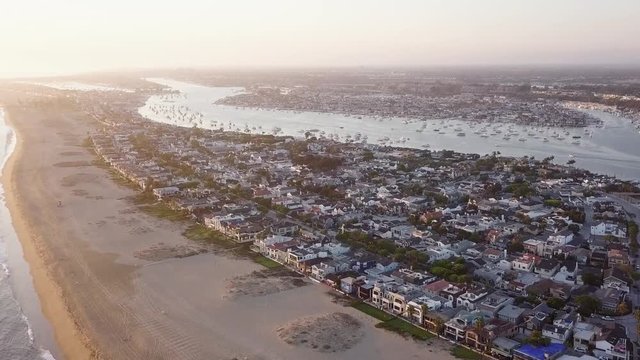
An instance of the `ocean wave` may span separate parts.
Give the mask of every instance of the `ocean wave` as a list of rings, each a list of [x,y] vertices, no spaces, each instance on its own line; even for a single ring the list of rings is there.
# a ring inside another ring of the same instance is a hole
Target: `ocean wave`
[[[34,338],[33,331],[28,320],[28,319],[24,313],[23,314],[21,309],[21,317],[27,327],[27,335],[29,339],[30,344],[33,344],[35,340]]]
[[[37,349],[37,344],[35,344],[35,336],[29,321],[18,301],[12,293],[13,292],[9,283],[4,280],[8,279],[11,275],[10,268],[6,262],[7,258],[5,239],[4,235],[0,233],[0,280],[3,280],[1,284],[10,294],[9,298],[15,303],[15,307],[12,305],[7,308],[0,308],[0,311],[15,311],[19,314],[22,321],[26,327],[26,337],[24,341],[28,341],[29,347],[26,354],[30,352],[37,351],[42,359],[49,360],[56,360],[50,351],[45,349]],[[8,126],[5,121],[5,114],[2,108],[0,108],[0,173],[16,146],[16,135],[12,128]],[[4,192],[0,183],[0,207],[5,205],[5,201]],[[3,140],[2,133],[6,134]]]
[[[40,355],[41,358],[45,360],[55,360],[54,356],[47,350],[41,350]]]
[[[8,264],[3,263],[1,264],[0,264],[2,268],[3,272],[7,279],[10,275],[10,270],[7,265]]]

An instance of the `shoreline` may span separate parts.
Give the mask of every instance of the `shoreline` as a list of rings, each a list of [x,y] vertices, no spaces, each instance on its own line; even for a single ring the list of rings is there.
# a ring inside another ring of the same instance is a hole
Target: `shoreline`
[[[52,277],[50,267],[47,263],[43,247],[35,238],[37,236],[25,216],[22,207],[16,185],[17,181],[15,171],[16,166],[23,156],[24,139],[22,135],[22,130],[12,119],[13,114],[5,108],[5,121],[13,130],[15,138],[15,147],[3,168],[1,180],[5,190],[6,205],[11,214],[13,226],[23,250],[24,257],[29,266],[35,290],[38,296],[42,312],[54,330],[54,339],[64,359],[86,359],[95,358],[95,352],[89,344],[89,339],[82,335],[77,323],[74,319],[68,308],[59,285]]]

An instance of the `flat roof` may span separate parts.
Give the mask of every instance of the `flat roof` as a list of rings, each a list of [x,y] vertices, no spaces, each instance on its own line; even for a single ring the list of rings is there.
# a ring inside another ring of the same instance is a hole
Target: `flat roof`
[[[536,346],[529,344],[525,344],[520,347],[514,351],[526,356],[531,359],[540,360],[544,360],[548,357],[556,355],[562,352],[566,349],[565,345],[556,343],[552,343],[546,346]]]

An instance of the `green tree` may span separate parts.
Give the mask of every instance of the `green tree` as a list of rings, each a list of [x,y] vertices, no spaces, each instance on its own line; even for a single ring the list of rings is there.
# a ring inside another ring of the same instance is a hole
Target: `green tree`
[[[586,317],[590,316],[598,311],[601,305],[599,300],[591,296],[587,295],[581,295],[576,297],[575,302],[579,305],[578,311],[581,315]]]
[[[534,330],[531,334],[529,338],[526,339],[526,342],[535,346],[544,346],[549,345],[550,341],[550,339],[543,336],[540,330]]]
[[[564,300],[561,299],[556,297],[552,297],[547,301],[547,305],[552,308],[559,310],[563,308],[565,304]]]
[[[407,311],[406,312],[407,316],[411,322],[414,322],[414,316],[416,312],[416,308],[412,305],[408,305],[407,307]]]
[[[602,278],[596,274],[592,273],[584,273],[582,276],[582,280],[585,285],[597,286],[598,287],[602,285]]]

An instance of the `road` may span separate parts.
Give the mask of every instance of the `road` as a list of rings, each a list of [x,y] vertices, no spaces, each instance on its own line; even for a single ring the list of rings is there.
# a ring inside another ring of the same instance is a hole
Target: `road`
[[[637,327],[637,321],[632,312],[631,314],[616,318],[616,322],[625,326],[627,330],[627,334],[632,341],[639,341]],[[634,220],[636,223],[640,222],[640,208],[617,196],[612,194],[608,194],[608,198],[614,201],[623,207],[627,213],[635,215]],[[632,287],[628,295],[634,306],[640,306],[640,293],[637,289]],[[638,254],[631,254],[635,259],[635,263],[638,264],[637,258]],[[637,280],[634,285],[638,285]]]
[[[633,219],[636,223],[640,223],[640,207],[637,206],[632,204],[625,200],[617,196],[609,193],[607,197],[621,205],[627,212],[627,213],[635,215],[634,219]],[[637,258],[638,254],[632,254],[633,258]]]

